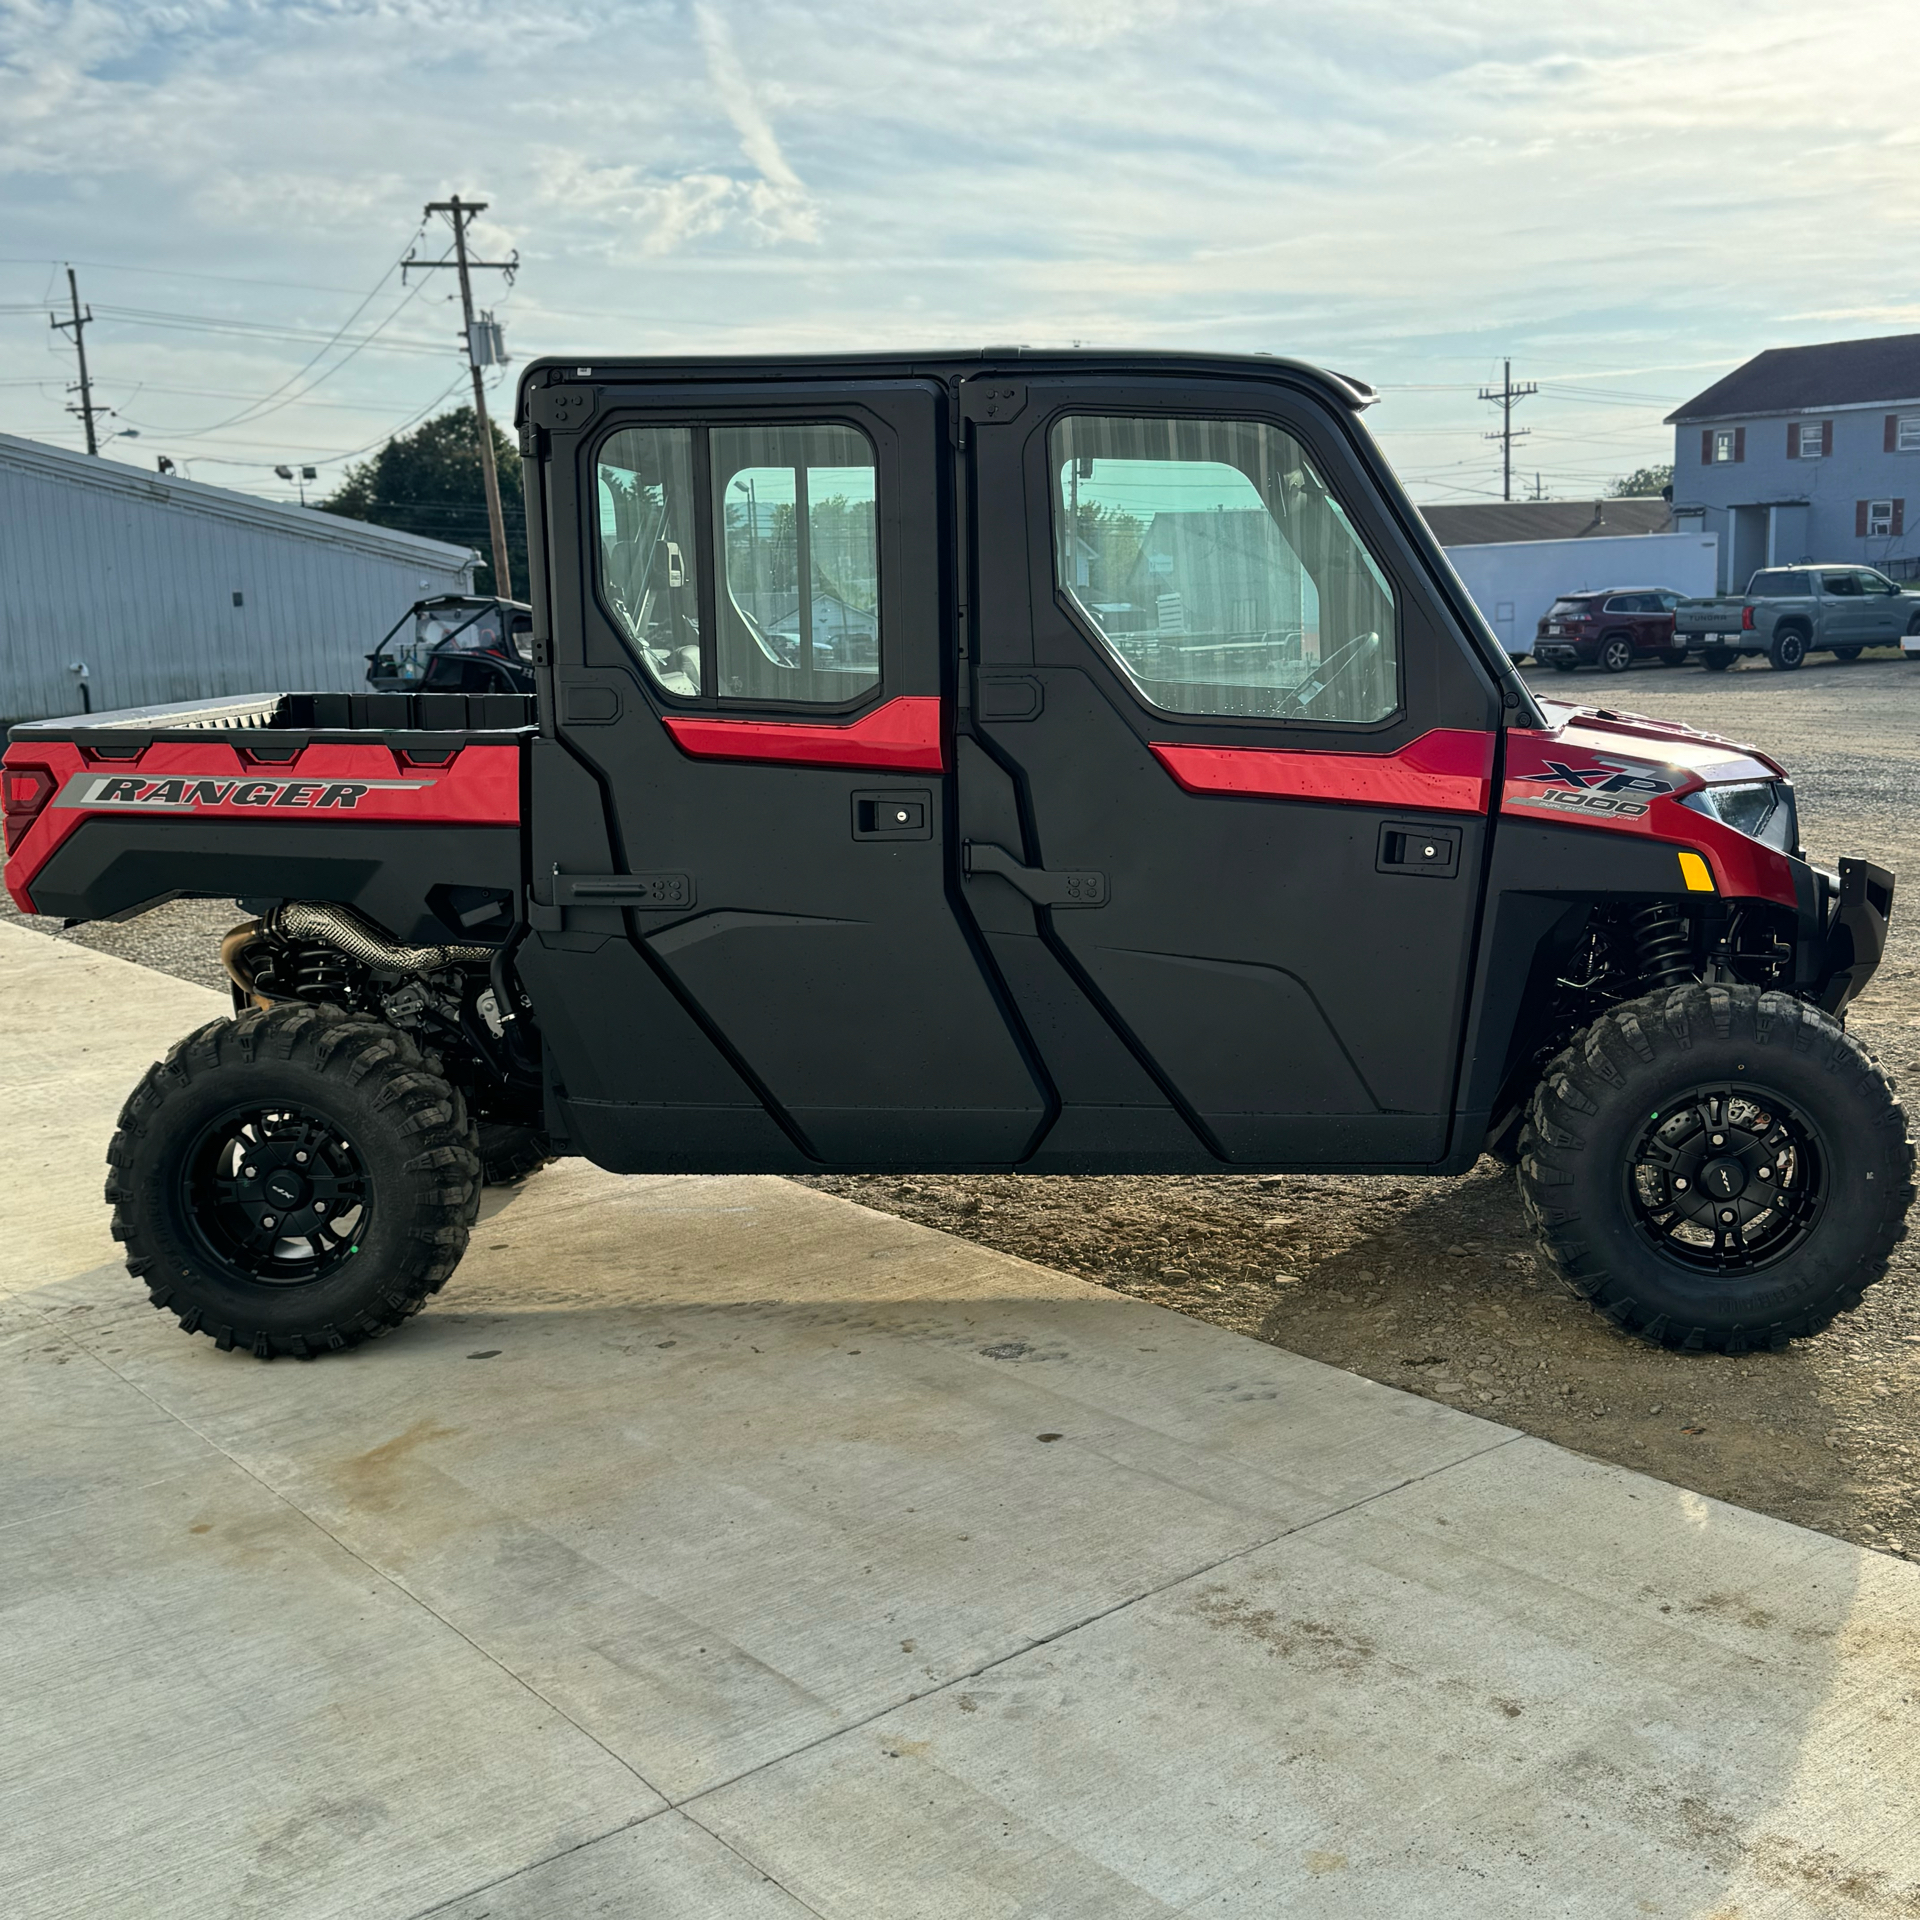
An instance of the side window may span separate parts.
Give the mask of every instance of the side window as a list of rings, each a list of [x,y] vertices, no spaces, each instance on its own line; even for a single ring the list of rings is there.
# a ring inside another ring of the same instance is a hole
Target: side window
[[[838,424],[713,428],[710,453],[719,574],[716,691],[722,700],[840,704],[859,698],[880,682],[877,510],[874,447],[858,430]]]
[[[1843,597],[1858,597],[1862,594],[1859,576],[1851,571],[1826,574],[1822,576],[1822,586],[1828,595]]]
[[[599,540],[603,591],[626,639],[652,680],[666,693],[686,697],[702,692],[701,634],[696,559],[692,430],[675,427],[624,428],[610,436],[599,456],[597,474]]]
[[[1050,434],[1057,585],[1146,702],[1171,713],[1365,724],[1387,718],[1398,706],[1398,619],[1391,586],[1297,441],[1276,427],[1257,422],[1082,416],[1061,420]]]

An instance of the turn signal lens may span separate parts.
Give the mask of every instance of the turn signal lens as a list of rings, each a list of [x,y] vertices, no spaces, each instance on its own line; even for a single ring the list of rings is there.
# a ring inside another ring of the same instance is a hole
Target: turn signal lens
[[[34,766],[0,768],[0,800],[4,809],[4,843],[7,853],[12,853],[57,789],[57,782],[50,770]]]

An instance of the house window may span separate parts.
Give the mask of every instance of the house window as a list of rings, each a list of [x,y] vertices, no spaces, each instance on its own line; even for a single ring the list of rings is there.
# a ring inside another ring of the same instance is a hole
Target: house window
[[[1890,536],[1894,529],[1894,504],[1892,500],[1875,500],[1866,503],[1866,532],[1869,537]]]
[[[1703,450],[1707,453],[1711,464],[1737,463],[1744,459],[1745,428],[1720,429],[1710,430],[1704,437],[1706,443]]]
[[[1788,425],[1788,457],[1798,459],[1814,459],[1831,456],[1833,441],[1833,422],[1795,422]]]
[[[1896,416],[1896,425],[1894,449],[1900,452],[1920,452],[1920,413]]]

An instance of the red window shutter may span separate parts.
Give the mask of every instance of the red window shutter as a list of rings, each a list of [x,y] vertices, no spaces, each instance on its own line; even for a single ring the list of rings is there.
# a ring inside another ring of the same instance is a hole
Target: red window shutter
[[[1887,453],[1897,452],[1898,426],[1898,416],[1893,414],[1885,415],[1883,449]]]
[[[1856,503],[1856,521],[1855,530],[1856,538],[1867,538],[1869,502],[1862,500]]]
[[[1796,459],[1800,458],[1802,428],[1798,422],[1789,422],[1787,429],[1787,458]]]
[[[1904,510],[1904,499],[1896,498],[1892,502],[1891,526],[1890,531],[1895,538],[1903,534]]]
[[[1744,462],[1746,431],[1744,427],[1736,427],[1734,431],[1734,443],[1733,458],[1735,462]]]
[[[1832,420],[1821,423],[1822,457],[1831,457],[1833,450],[1833,442],[1834,424]]]
[[[1701,454],[1702,464],[1713,464],[1713,445],[1714,437],[1711,429],[1703,429],[1701,443]]]

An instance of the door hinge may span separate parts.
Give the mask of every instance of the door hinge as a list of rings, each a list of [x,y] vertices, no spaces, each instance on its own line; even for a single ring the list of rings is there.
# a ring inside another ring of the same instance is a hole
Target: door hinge
[[[992,843],[963,842],[963,870],[968,877],[989,874],[1004,878],[1034,904],[1052,907],[1098,908],[1108,903],[1107,875],[1091,870],[1052,870],[1025,866],[1004,848]]]

